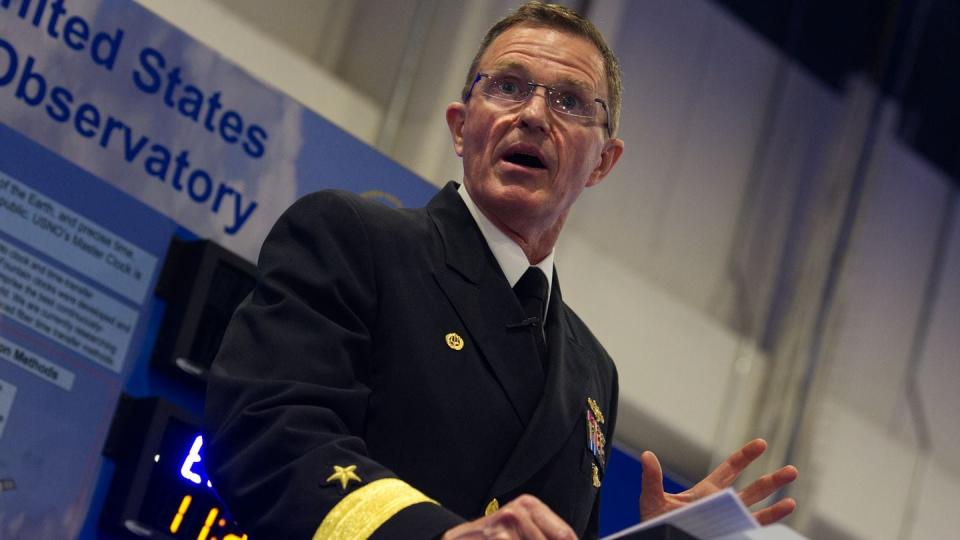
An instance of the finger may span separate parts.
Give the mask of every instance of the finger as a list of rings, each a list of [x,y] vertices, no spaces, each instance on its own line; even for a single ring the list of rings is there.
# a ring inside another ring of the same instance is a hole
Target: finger
[[[570,526],[545,505],[541,504],[540,508],[531,509],[531,515],[534,523],[546,539],[551,540],[576,540],[576,535]]]
[[[496,530],[469,523],[447,531],[441,540],[514,540],[519,538],[519,536],[506,530]]]
[[[526,509],[519,505],[510,503],[489,516],[487,516],[490,520],[483,529],[486,538],[511,538],[538,540],[545,540],[544,536],[533,522],[532,517]]]
[[[662,468],[656,455],[649,450],[642,453],[640,458],[642,469],[641,501],[645,498],[651,497],[655,499],[662,499],[664,495],[663,484],[663,477]]]
[[[769,496],[776,491],[792,482],[798,477],[798,470],[791,465],[782,468],[772,473],[762,476],[753,482],[740,492],[740,497],[744,504],[748,507],[761,501]]]
[[[785,498],[770,506],[754,513],[755,518],[761,526],[765,526],[781,520],[793,512],[796,508],[796,501],[791,498]]]
[[[545,504],[537,498],[531,495],[521,495],[504,508],[515,506],[522,511],[527,519],[523,532],[529,531],[530,538],[544,538],[550,540],[576,540],[576,535],[566,522],[556,514]]]
[[[503,526],[498,524],[489,516],[473,521],[461,524],[445,532],[440,540],[519,540],[520,536],[516,533]]]
[[[640,459],[642,467],[642,481],[639,508],[641,519],[649,519],[664,512],[669,510],[663,486],[663,475],[661,465],[653,452],[646,451],[641,454]]]
[[[732,454],[704,479],[721,488],[729,487],[744,470],[757,458],[764,453],[767,448],[767,444],[765,440],[761,439],[754,439]]]

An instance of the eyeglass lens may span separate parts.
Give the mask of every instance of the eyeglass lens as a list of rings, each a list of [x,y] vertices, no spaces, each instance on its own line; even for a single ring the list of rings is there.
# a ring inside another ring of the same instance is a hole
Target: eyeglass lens
[[[550,107],[558,112],[575,116],[592,118],[596,116],[597,102],[590,98],[581,88],[571,85],[560,85],[551,87],[524,80],[517,76],[508,74],[494,75],[481,74],[480,88],[483,93],[491,97],[514,102],[522,102],[528,100],[534,94],[537,87],[544,87],[547,93],[547,101]]]

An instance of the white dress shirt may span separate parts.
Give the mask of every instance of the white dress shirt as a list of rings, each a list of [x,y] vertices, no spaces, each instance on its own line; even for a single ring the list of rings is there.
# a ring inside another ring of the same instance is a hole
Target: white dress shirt
[[[518,244],[516,243],[498,228],[480,211],[466,189],[462,183],[457,190],[480,230],[511,287],[517,283],[527,269],[531,266],[525,254]],[[550,253],[539,263],[534,265],[543,271],[547,279],[548,287],[548,300],[552,287],[553,268],[555,251],[551,249]]]

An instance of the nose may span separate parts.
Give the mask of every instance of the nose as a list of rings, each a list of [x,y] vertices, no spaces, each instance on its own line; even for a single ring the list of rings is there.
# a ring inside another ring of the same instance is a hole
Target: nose
[[[546,89],[541,86],[537,86],[533,91],[529,98],[522,104],[521,108],[518,112],[518,120],[523,127],[533,130],[545,131],[548,126],[548,97]]]

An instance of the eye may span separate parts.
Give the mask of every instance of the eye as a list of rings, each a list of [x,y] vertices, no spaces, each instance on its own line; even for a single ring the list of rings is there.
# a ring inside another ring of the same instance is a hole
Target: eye
[[[497,94],[501,96],[514,98],[522,95],[523,84],[516,77],[506,76],[501,76],[491,81],[491,89]]]
[[[585,98],[576,91],[568,90],[556,90],[554,94],[553,101],[556,107],[563,112],[580,115],[585,115],[585,109],[588,103]]]

